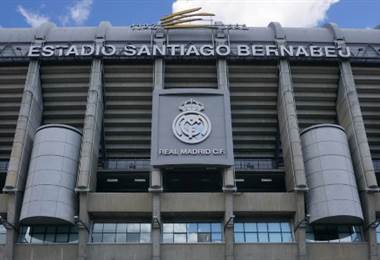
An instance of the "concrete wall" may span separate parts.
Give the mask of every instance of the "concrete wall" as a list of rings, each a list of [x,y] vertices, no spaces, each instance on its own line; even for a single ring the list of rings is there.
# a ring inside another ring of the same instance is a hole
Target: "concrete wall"
[[[356,260],[368,259],[368,247],[366,243],[335,243],[337,244],[331,243],[307,243],[308,260]]]
[[[380,193],[376,193],[375,195],[374,193],[375,200],[374,198],[375,206],[374,204],[375,210],[375,211],[380,212]]]
[[[150,193],[88,193],[88,209],[89,213],[104,212],[151,212],[152,208],[152,201]]]
[[[0,213],[5,213],[7,212],[7,208],[8,196],[5,194],[0,194]]]
[[[234,196],[234,211],[239,212],[247,212],[251,211],[258,212],[277,212],[288,213],[296,211],[296,198],[295,193],[235,193]]]
[[[163,244],[161,247],[161,260],[217,260],[224,259],[224,244],[177,244],[171,245],[167,244]]]
[[[297,255],[297,243],[291,244],[235,244],[235,260],[261,259],[264,260],[292,260],[296,259]]]
[[[111,245],[93,244],[88,246],[88,259],[91,260],[146,260],[151,259],[151,250],[152,246],[149,244],[132,244],[128,245],[124,244],[116,245]]]
[[[5,245],[0,245],[0,259],[4,259],[5,257]]]
[[[18,244],[15,248],[15,260],[72,260],[77,258],[77,245],[22,245]]]
[[[161,196],[161,211],[164,212],[224,212],[224,193],[163,193]]]

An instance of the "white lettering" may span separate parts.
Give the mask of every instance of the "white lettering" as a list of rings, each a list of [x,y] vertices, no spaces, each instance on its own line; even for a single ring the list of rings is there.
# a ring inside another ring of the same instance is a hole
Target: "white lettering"
[[[48,45],[44,46],[42,49],[42,53],[41,53],[43,57],[50,57],[54,55],[55,50],[54,46]]]
[[[83,56],[90,56],[94,54],[95,50],[94,46],[92,45],[83,45],[81,49],[80,54]]]
[[[203,56],[214,56],[215,54],[215,52],[212,45],[202,45],[200,48],[200,54]]]
[[[135,56],[137,53],[137,49],[135,45],[126,45],[124,48],[123,54],[126,56]]]
[[[227,45],[220,45],[216,47],[216,51],[217,55],[222,56],[227,56],[229,55],[231,51],[229,46]]]
[[[238,52],[238,56],[249,56],[250,54],[249,46],[245,45],[238,45],[237,48]]]

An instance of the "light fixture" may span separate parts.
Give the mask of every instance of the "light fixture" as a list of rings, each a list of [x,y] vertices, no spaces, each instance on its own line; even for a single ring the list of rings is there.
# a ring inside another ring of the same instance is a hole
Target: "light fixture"
[[[136,178],[135,177],[134,182],[141,183],[145,183],[146,181],[146,179],[142,178]]]
[[[235,179],[235,182],[241,182],[239,183],[245,182],[245,179],[241,178],[237,178],[239,179]]]
[[[309,223],[310,217],[310,216],[308,213],[302,220],[298,222],[294,229],[294,233],[295,232],[299,229],[297,228],[304,227],[302,228],[307,227],[305,226]]]
[[[87,232],[89,232],[89,228],[88,227],[79,217],[80,216],[75,215],[77,216],[74,216],[74,220],[75,224],[79,227],[78,228],[86,229]]]
[[[12,230],[10,229],[17,230],[16,226],[15,226],[11,223],[9,222],[1,216],[0,217],[0,223],[8,230]]]
[[[265,183],[269,183],[273,181],[271,178],[261,178],[261,182]]]
[[[108,178],[106,181],[109,183],[116,183],[120,181],[116,178]]]

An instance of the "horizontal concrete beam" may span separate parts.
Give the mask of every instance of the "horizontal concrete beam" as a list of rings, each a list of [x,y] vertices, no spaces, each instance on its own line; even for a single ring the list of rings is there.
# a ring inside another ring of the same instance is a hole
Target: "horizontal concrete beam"
[[[286,260],[292,260],[297,259],[297,243],[282,244],[278,243],[279,244],[235,244],[235,260],[257,259],[274,260],[279,260],[277,259]]]
[[[42,260],[50,260],[54,259],[65,260],[72,260],[77,259],[77,245],[51,245],[53,244],[47,245],[27,245],[17,244],[15,247],[15,255],[14,260],[37,260],[35,259]]]
[[[88,209],[89,213],[115,212],[151,212],[152,208],[152,198],[150,193],[88,193]]]
[[[161,212],[224,212],[224,193],[161,193]]]
[[[224,244],[174,244],[176,245],[168,244],[161,244],[161,259],[163,260],[182,259],[186,260],[195,259],[209,260],[224,259]]]
[[[2,213],[6,213],[7,211],[8,199],[8,195],[4,194],[0,194],[0,214]]]
[[[368,259],[368,247],[367,243],[334,243],[336,244],[330,243],[307,243],[308,260],[334,259],[335,260],[349,260]]]
[[[124,260],[128,259],[139,260],[144,260],[151,259],[152,248],[151,244],[129,244],[131,245],[123,244],[118,244],[120,245],[114,244],[89,244],[87,247],[88,259],[95,260]]]
[[[265,213],[292,213],[296,212],[296,193],[236,193],[234,197],[234,212],[242,212]]]

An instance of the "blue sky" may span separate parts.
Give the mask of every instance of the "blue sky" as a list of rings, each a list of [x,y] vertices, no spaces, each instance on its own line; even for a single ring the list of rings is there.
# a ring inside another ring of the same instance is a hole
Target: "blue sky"
[[[178,0],[176,10],[187,7],[187,3],[199,1],[194,5],[201,5],[219,15],[221,20],[228,17],[225,22],[228,23],[235,20],[239,23],[246,23],[250,25],[264,26],[267,22],[264,16],[268,16],[271,21],[275,19],[286,25],[291,26],[295,24],[302,26],[316,26],[329,22],[336,22],[340,27],[371,28],[380,24],[380,0],[268,0],[263,4],[264,0],[229,0],[228,4],[233,3],[234,8],[226,8],[226,4],[220,3],[227,0]],[[48,0],[1,0],[0,19],[0,27],[29,27],[47,19],[61,26],[97,26],[101,20],[107,20],[116,26],[128,25],[135,23],[156,23],[161,16],[172,12],[172,7],[174,0]],[[273,6],[278,5],[276,1],[280,1],[284,6],[279,7],[280,12],[276,12]],[[296,6],[305,5],[296,9],[290,5],[297,1]],[[272,5],[261,8],[260,5],[268,4]],[[207,4],[213,2],[213,7]],[[286,8],[288,3],[294,1]],[[245,10],[245,14],[241,10]]]

